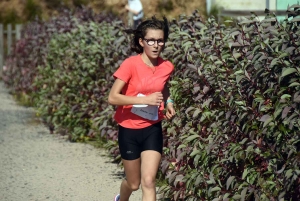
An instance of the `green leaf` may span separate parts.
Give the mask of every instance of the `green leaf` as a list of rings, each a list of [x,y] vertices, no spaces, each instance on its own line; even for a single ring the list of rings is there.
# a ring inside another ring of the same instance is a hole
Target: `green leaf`
[[[293,170],[291,169],[290,169],[285,173],[286,179],[289,179],[293,174]]]
[[[245,187],[241,193],[241,201],[244,201],[245,199],[248,188],[246,186],[246,189]]]
[[[278,201],[279,200],[281,199],[285,197],[283,196],[287,193],[284,191],[280,193],[278,197]]]
[[[287,53],[283,53],[277,58],[279,59],[289,56],[289,54]]]
[[[195,186],[198,186],[202,180],[202,176],[200,175],[198,175],[196,181],[195,182]]]
[[[199,138],[199,136],[197,133],[196,135],[192,135],[185,139],[185,141],[189,142],[197,138]]]
[[[241,199],[241,195],[234,195],[232,198],[235,200],[240,200]]]
[[[244,78],[246,77],[243,75],[237,75],[236,78],[236,82],[238,83]]]
[[[243,101],[235,101],[236,104],[241,106],[245,106],[245,102]]]
[[[281,96],[280,99],[284,99],[291,98],[291,95],[289,94],[285,94]]]
[[[297,69],[293,68],[286,68],[288,69],[284,69],[282,72],[281,78],[282,78],[293,73],[297,72]]]
[[[182,144],[178,146],[178,149],[186,148],[187,145],[183,144]]]
[[[294,83],[291,83],[288,87],[300,86],[300,83],[296,82],[292,82]]]
[[[271,63],[270,66],[271,67],[277,64],[278,62],[278,58],[274,58]]]
[[[201,110],[197,108],[194,112],[193,114],[193,118],[199,117],[198,116],[201,111]]]
[[[248,139],[249,138],[245,138],[240,142],[238,143],[240,144],[244,144]]]
[[[200,154],[202,152],[199,150],[195,150],[189,155],[192,157],[197,154]]]
[[[217,186],[217,187],[212,188],[211,191],[212,192],[216,191],[220,191],[221,189],[221,188]]]
[[[227,179],[226,184],[226,189],[228,190],[230,185],[231,185],[232,182],[235,177],[236,176],[231,176]]]
[[[242,56],[241,55],[240,53],[234,53],[233,56],[236,60],[237,59]]]
[[[185,42],[182,46],[183,47],[188,46],[189,47],[193,44],[195,44],[191,41],[189,41]]]
[[[244,171],[242,175],[242,179],[245,179],[248,173],[248,169],[246,169],[248,168],[244,169]]]
[[[228,193],[226,193],[223,198],[223,201],[231,195]]]

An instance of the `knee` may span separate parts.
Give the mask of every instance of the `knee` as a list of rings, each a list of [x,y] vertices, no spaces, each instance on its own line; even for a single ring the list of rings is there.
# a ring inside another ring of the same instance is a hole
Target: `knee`
[[[135,191],[139,189],[139,187],[140,183],[136,182],[137,183],[133,183],[127,182],[128,187],[133,191]]]
[[[142,186],[146,188],[154,188],[155,186],[155,177],[147,176],[149,177],[144,177],[142,180]]]

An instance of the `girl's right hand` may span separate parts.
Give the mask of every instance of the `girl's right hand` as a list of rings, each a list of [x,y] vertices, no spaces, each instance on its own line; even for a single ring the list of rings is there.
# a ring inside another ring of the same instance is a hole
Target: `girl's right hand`
[[[145,104],[152,105],[160,106],[163,101],[163,94],[160,92],[155,92],[145,97],[146,99],[146,100],[147,103]]]

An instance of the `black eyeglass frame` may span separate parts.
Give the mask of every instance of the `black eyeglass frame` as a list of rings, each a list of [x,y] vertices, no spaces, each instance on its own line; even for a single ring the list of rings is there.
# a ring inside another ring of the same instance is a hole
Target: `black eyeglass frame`
[[[165,41],[161,39],[156,40],[154,39],[149,39],[143,38],[144,42],[145,40],[146,42],[149,46],[153,46],[155,43],[156,41],[157,43],[158,46],[163,46],[165,43]],[[153,42],[153,44],[149,44],[149,42]]]

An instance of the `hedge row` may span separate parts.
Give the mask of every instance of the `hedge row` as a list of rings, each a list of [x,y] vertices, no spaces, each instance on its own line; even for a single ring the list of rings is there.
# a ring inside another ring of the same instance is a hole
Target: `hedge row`
[[[167,45],[165,57],[172,58],[176,67],[176,71],[172,81],[172,94],[179,111],[177,117],[170,123],[165,123],[168,135],[165,146],[165,156],[162,163],[162,169],[167,176],[169,184],[164,186],[162,190],[176,199],[195,200],[300,200],[300,162],[299,158],[300,144],[300,100],[299,35],[299,5],[295,5],[289,8],[289,16],[281,23],[277,21],[276,16],[268,13],[263,21],[259,21],[255,14],[248,18],[238,22],[228,21],[229,26],[218,24],[213,18],[204,23],[197,13],[189,17],[183,17],[172,24],[171,38]]]
[[[282,22],[278,22],[275,16],[268,13],[265,19],[260,22],[255,14],[243,21],[227,21],[226,25],[217,23],[213,18],[203,21],[197,12],[190,16],[181,16],[171,22],[171,33],[163,56],[174,63],[176,70],[170,82],[172,96],[176,103],[177,115],[171,122],[164,122],[165,146],[161,169],[169,183],[160,187],[160,192],[174,200],[300,200],[300,161],[299,157],[300,103],[299,35],[298,22],[299,4],[289,7],[289,16]],[[82,141],[90,139],[98,139],[107,140],[106,146],[119,161],[119,154],[116,141],[117,129],[112,117],[115,108],[107,104],[107,94],[113,82],[112,74],[124,59],[132,54],[129,48],[129,38],[122,33],[124,25],[116,20],[109,20],[96,21],[92,19],[81,21],[74,14],[69,17],[72,27],[66,31],[57,32],[57,24],[66,24],[65,17],[60,18],[54,23],[33,23],[24,31],[28,33],[40,27],[56,30],[47,36],[45,29],[38,29],[38,37],[25,38],[18,42],[14,52],[8,60],[3,80],[17,92],[23,92],[30,95],[39,111],[50,125],[69,135],[71,141]]]

